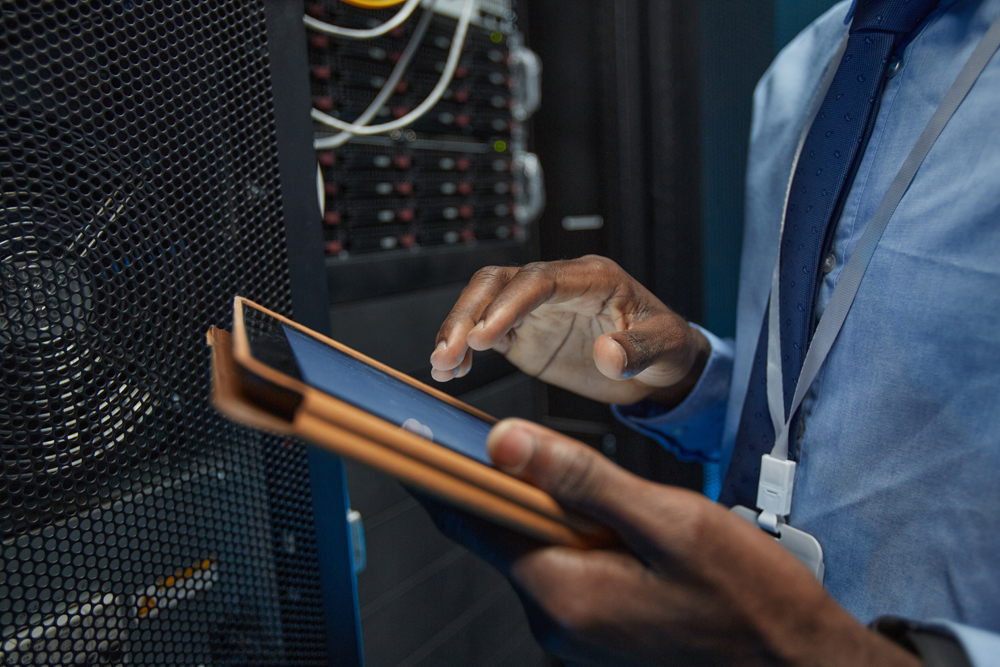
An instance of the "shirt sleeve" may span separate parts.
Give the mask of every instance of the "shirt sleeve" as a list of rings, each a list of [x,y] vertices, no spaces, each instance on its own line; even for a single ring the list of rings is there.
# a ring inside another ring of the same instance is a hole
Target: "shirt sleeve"
[[[724,422],[733,368],[734,348],[732,341],[720,339],[697,325],[691,325],[704,334],[711,346],[711,353],[699,381],[682,403],[669,410],[654,402],[646,401],[624,406],[614,405],[611,410],[619,420],[634,429],[652,438],[683,461],[714,462],[719,460]]]
[[[971,667],[1000,667],[1000,634],[972,627],[949,621],[932,621],[929,625],[937,627],[949,633],[964,650],[968,662]]]
[[[924,622],[893,616],[884,616],[875,620],[870,627],[919,657],[926,667],[1000,667],[1000,637],[997,633],[947,620],[937,619]]]

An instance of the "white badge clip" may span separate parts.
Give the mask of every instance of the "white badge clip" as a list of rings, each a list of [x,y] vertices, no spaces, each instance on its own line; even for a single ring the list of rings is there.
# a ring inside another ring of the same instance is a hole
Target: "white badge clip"
[[[778,459],[766,453],[762,458],[761,470],[758,490],[757,505],[762,511],[757,520],[761,527],[773,533],[778,533],[777,526],[780,521],[779,517],[790,515],[796,465],[794,461]]]
[[[823,581],[825,568],[822,547],[814,537],[787,524],[778,522],[773,538],[812,572],[821,583]],[[734,506],[731,512],[758,526],[758,512],[742,506]]]

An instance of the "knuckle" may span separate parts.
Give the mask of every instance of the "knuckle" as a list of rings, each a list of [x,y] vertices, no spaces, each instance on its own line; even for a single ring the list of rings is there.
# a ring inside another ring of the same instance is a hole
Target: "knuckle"
[[[508,276],[510,271],[508,268],[499,266],[487,266],[477,270],[473,277],[472,282],[477,282],[505,280]]]
[[[630,276],[614,261],[606,257],[599,255],[588,255],[583,257],[579,260],[582,264],[582,268],[596,278],[601,284],[620,286],[630,284]]]
[[[616,262],[604,256],[593,254],[582,256],[578,261],[586,265],[590,268],[596,270],[613,273],[618,273],[623,271]]]
[[[447,337],[447,336],[455,327],[467,322],[470,318],[469,312],[463,309],[454,309],[445,319],[439,331],[439,336]]]
[[[632,372],[639,372],[647,367],[657,359],[663,349],[664,341],[658,338],[645,335],[637,335],[633,333],[627,332],[620,337],[620,342],[624,343],[628,351],[627,369]]]
[[[656,339],[656,353],[673,353],[687,349],[690,335],[690,328],[687,322],[670,314],[657,318],[659,324]]]
[[[549,272],[550,268],[550,263],[544,262],[533,262],[527,264],[520,268],[519,273],[531,275],[541,275]]]

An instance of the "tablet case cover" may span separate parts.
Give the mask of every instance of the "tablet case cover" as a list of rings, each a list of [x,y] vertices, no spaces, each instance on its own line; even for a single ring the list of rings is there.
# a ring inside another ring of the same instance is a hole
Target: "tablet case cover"
[[[611,544],[615,541],[608,530],[586,519],[567,512],[541,490],[440,446],[430,445],[421,438],[290,378],[278,386],[242,367],[233,356],[233,337],[227,332],[212,326],[207,336],[212,349],[212,400],[216,408],[229,419],[247,426],[277,434],[300,438],[335,453],[358,461],[392,475],[412,486],[466,510],[546,542],[580,548],[590,548]],[[336,343],[336,347],[399,377],[399,373]],[[276,315],[293,326],[330,343],[334,342]],[[477,414],[481,414],[448,397],[450,402]],[[409,383],[420,385],[414,379],[403,376]]]

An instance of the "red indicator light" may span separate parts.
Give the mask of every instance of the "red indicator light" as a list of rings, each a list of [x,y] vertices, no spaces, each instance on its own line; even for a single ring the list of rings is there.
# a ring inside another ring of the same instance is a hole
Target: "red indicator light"
[[[397,212],[397,217],[400,221],[405,222],[410,222],[414,219],[415,215],[414,210],[410,209],[404,209]]]
[[[398,156],[394,158],[394,163],[397,168],[402,169],[409,169],[412,165],[412,159],[408,156]]]
[[[468,171],[471,166],[471,161],[467,158],[461,158],[456,161],[456,166],[458,170],[463,171]]]
[[[464,219],[468,219],[472,218],[474,214],[474,210],[472,206],[462,206],[459,210],[460,216]]]
[[[338,225],[341,221],[341,217],[339,211],[329,211],[324,216],[324,223],[331,226]]]
[[[400,244],[404,247],[413,247],[416,243],[416,239],[415,235],[411,234],[407,234],[400,237]]]
[[[470,242],[476,239],[475,234],[472,229],[464,229],[461,233],[461,239],[466,242]]]
[[[467,195],[471,193],[473,188],[471,183],[467,182],[463,182],[458,185],[458,189],[459,193],[463,195]]]
[[[334,105],[332,97],[328,96],[322,96],[314,98],[314,107],[320,110],[325,111],[332,110]]]
[[[336,162],[336,158],[334,153],[329,151],[325,151],[318,154],[318,160],[320,165],[328,167],[334,166]]]
[[[335,241],[328,241],[326,244],[326,250],[327,254],[339,254],[343,249],[343,245],[341,241],[337,240]]]
[[[330,42],[328,36],[320,34],[310,36],[310,43],[313,48],[320,50],[325,50],[329,48]]]
[[[401,182],[396,185],[396,189],[399,194],[405,196],[411,195],[413,192],[413,184],[409,182]]]
[[[469,99],[469,92],[466,90],[459,90],[454,93],[454,100],[458,103],[466,103]]]
[[[461,115],[456,116],[455,122],[457,126],[462,127],[468,127],[471,123],[469,116],[464,114],[459,114]]]
[[[326,80],[330,78],[332,74],[330,66],[317,66],[312,69],[312,73],[315,78],[321,80]]]

